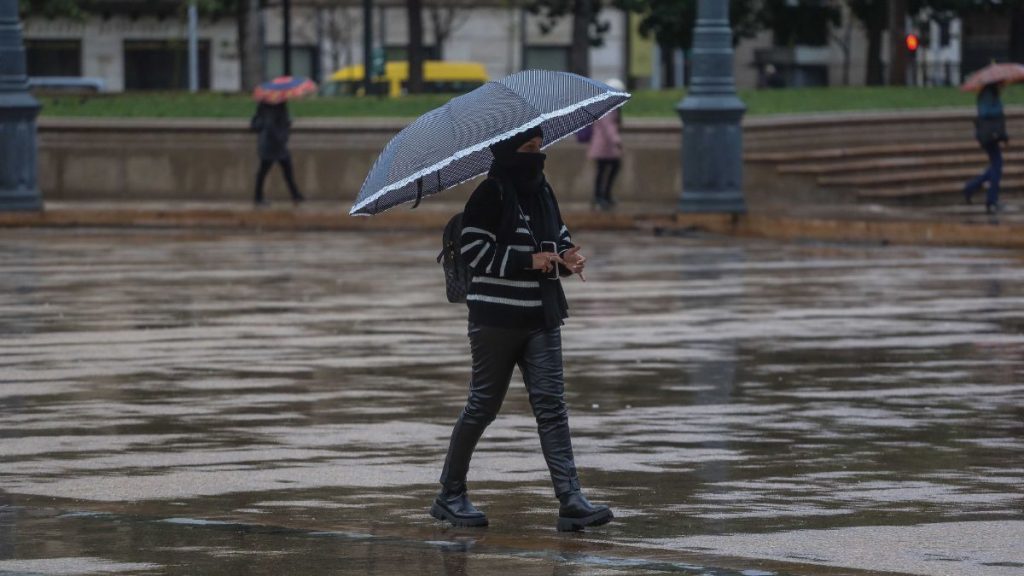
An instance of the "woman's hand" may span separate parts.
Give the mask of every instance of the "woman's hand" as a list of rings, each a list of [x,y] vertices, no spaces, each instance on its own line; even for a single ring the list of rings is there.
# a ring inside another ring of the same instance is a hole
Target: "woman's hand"
[[[540,252],[532,254],[532,269],[541,271],[547,273],[551,272],[559,263],[568,267],[568,264],[558,254],[551,252]]]
[[[586,281],[583,271],[585,266],[586,258],[580,252],[581,246],[575,246],[563,252],[563,258],[564,264],[572,273],[579,275],[581,280]]]

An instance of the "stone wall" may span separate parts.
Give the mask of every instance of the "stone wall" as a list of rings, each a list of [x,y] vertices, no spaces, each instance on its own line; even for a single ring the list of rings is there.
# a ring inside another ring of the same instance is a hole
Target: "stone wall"
[[[255,135],[247,131],[246,120],[99,120],[42,118],[39,123],[39,185],[46,200],[250,201],[257,163]],[[747,119],[744,124],[746,153],[806,150],[855,145],[915,144],[974,140],[971,109],[927,112],[797,116]],[[292,151],[299,185],[309,199],[351,203],[371,165],[387,141],[408,122],[403,120],[331,120],[297,120],[292,138]],[[681,189],[680,122],[668,119],[654,121],[629,119],[623,134],[626,155],[615,192],[619,200],[674,205]],[[586,159],[584,146],[571,137],[550,148],[547,173],[561,201],[589,201],[594,175],[593,163]],[[752,195],[813,194],[813,180],[781,179],[770,165],[747,163],[744,186]],[[267,177],[269,198],[283,200],[287,197],[278,168]],[[1024,110],[1009,111],[1011,135],[1024,133]],[[466,184],[461,191],[446,194],[453,199],[468,192]]]
[[[258,161],[255,135],[247,131],[247,121],[191,121],[65,120],[45,119],[40,122],[40,187],[46,200],[106,200],[119,199],[152,200],[250,201]],[[351,203],[382,146],[406,123],[402,121],[299,121],[292,133],[291,148],[298,184],[309,199]],[[678,159],[678,127],[671,125],[628,130],[624,137],[627,156],[617,189],[620,200],[672,201],[682,183]],[[589,200],[595,169],[585,156],[585,146],[570,137],[549,150],[548,175],[561,200]],[[287,199],[279,169],[275,168],[267,179],[269,198]]]

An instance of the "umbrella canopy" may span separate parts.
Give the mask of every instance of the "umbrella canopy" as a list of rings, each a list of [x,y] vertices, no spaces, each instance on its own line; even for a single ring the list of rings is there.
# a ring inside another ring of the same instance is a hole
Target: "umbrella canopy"
[[[444,105],[425,114],[404,129],[387,144],[370,171],[351,210],[350,215],[370,215],[382,212],[397,205],[431,195],[487,172],[493,160],[489,146],[535,126],[542,126],[546,147],[590,124],[627,101],[631,95],[580,75],[563,72],[527,70],[487,84],[469,93],[454,98]]]
[[[1024,65],[1013,63],[994,63],[971,74],[961,86],[961,90],[966,91],[980,91],[985,85],[994,83],[1005,84],[1019,82],[1024,80]]]
[[[316,83],[309,79],[301,76],[281,76],[260,85],[252,92],[255,100],[272,104],[277,104],[292,99],[301,97],[316,92],[317,88]]]

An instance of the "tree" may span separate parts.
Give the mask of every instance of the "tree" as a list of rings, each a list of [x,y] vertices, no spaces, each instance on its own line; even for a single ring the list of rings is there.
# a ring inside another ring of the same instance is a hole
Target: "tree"
[[[572,28],[572,43],[570,49],[569,67],[572,72],[589,77],[589,51],[591,47],[603,45],[603,36],[610,28],[610,22],[600,20],[599,15],[603,5],[603,0],[528,0],[526,8],[530,13],[541,16],[540,27],[541,31],[546,34],[550,32],[561,18],[571,14],[573,19]]]
[[[799,45],[824,46],[828,44],[830,27],[840,24],[841,12],[835,5],[818,0],[764,0],[761,10],[760,17],[763,25],[773,32],[773,43],[777,46],[792,46]]]
[[[415,94],[423,92],[423,29],[422,0],[406,0],[408,28],[408,41],[407,60],[409,69],[407,89],[409,93]]]
[[[888,24],[888,5],[887,0],[847,0],[847,4],[854,15],[864,26],[867,38],[867,66],[865,83],[872,86],[883,84],[883,66],[881,56],[882,39],[883,33]]]
[[[27,15],[38,15],[50,18],[55,18],[64,17],[77,19],[83,17],[82,3],[78,0],[19,0],[19,8],[21,13]]]
[[[696,22],[697,0],[616,0],[616,6],[635,13],[641,16],[639,31],[645,37],[653,36],[658,44],[666,51],[676,48],[691,49],[693,41],[693,30]],[[762,27],[759,0],[730,0],[730,21],[733,32],[733,43],[738,43],[740,39],[753,37]]]
[[[906,29],[905,23],[908,12],[907,0],[889,0],[889,57],[889,84],[893,86],[901,86],[907,83],[906,77],[908,58],[903,46]]]
[[[444,47],[447,41],[451,36],[453,32],[465,24],[469,17],[470,12],[462,9],[454,5],[443,5],[431,4],[427,9],[434,33],[435,46],[436,46],[438,59],[443,59]]]
[[[615,6],[637,14],[641,17],[638,30],[645,37],[653,37],[660,49],[663,61],[655,64],[664,68],[664,76],[671,85],[673,76],[672,53],[675,49],[691,50],[693,42],[693,32],[696,22],[698,0],[615,0]],[[737,44],[741,39],[753,37],[762,27],[761,7],[760,0],[730,0],[730,22],[733,34],[733,44]]]
[[[252,91],[262,80],[263,72],[262,49],[259,32],[259,22],[260,0],[236,0],[237,50],[239,57],[241,90],[246,91]]]

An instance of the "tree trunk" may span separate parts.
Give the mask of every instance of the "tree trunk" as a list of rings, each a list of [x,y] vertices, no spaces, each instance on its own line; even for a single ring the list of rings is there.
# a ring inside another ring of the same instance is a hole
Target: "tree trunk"
[[[907,0],[889,0],[889,76],[889,85],[894,86],[904,86],[907,82],[906,74],[907,68],[907,53],[904,45],[905,39],[905,24],[907,12]]]
[[[244,92],[253,90],[263,79],[263,48],[260,41],[260,0],[238,0],[237,5],[238,51],[240,63],[240,72],[241,88]]]
[[[870,86],[878,86],[883,84],[883,75],[881,53],[882,38],[883,32],[882,28],[876,25],[869,25],[867,31],[867,61],[866,84]]]
[[[409,93],[414,94],[421,93],[423,89],[423,33],[422,0],[406,0],[408,29],[408,52],[407,56],[409,71],[407,88]]]
[[[1008,53],[1009,62],[1020,62],[1024,61],[1024,7],[1018,7],[1013,9],[1010,26]]]
[[[675,46],[669,45],[663,45],[659,51],[661,58],[659,64],[662,70],[662,86],[665,88],[673,88],[679,84],[678,80],[675,76],[674,55]]]
[[[591,18],[592,0],[575,0],[575,8],[573,16],[572,44],[570,51],[570,71],[583,76],[589,76],[590,71],[589,60],[590,42],[589,29]]]

